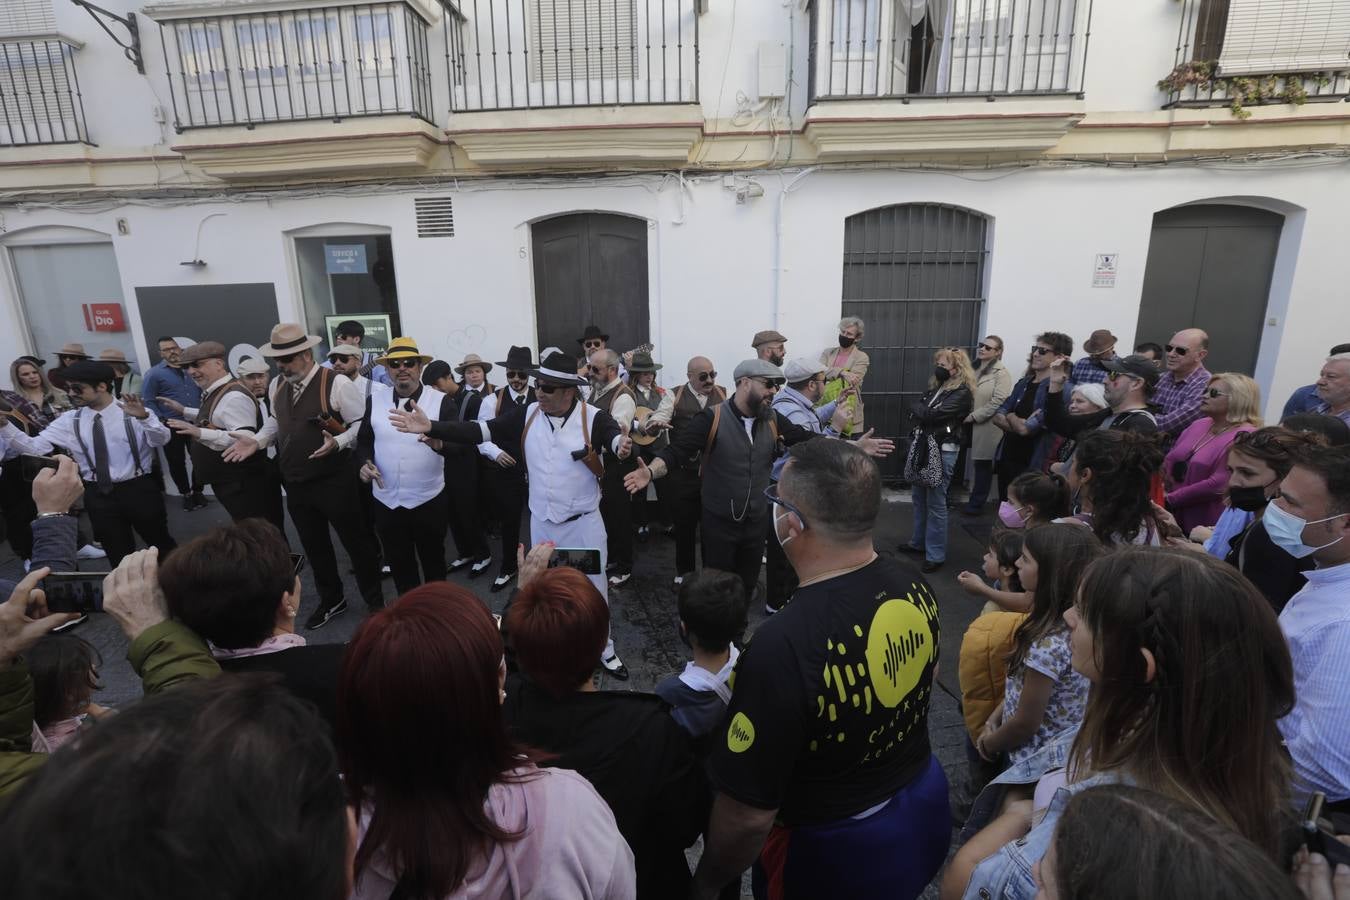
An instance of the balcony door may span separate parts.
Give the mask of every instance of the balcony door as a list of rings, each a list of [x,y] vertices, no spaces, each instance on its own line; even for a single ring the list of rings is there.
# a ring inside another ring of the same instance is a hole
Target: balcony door
[[[532,228],[533,262],[539,348],[555,346],[572,355],[581,353],[577,339],[588,324],[595,324],[612,337],[608,346],[621,352],[648,341],[650,332],[648,284],[648,225],[645,219],[601,213],[580,213],[551,218],[535,223]]]
[[[1284,216],[1263,210],[1231,205],[1195,205],[1158,212],[1154,217],[1135,341],[1165,343],[1176,331],[1196,326],[1210,334],[1210,352],[1205,364],[1211,372],[1254,373]]]

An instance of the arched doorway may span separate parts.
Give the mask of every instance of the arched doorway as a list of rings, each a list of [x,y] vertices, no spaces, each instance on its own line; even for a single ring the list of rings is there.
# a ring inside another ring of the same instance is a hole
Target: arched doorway
[[[901,204],[861,212],[846,219],[843,267],[842,311],[844,316],[859,316],[866,326],[863,344],[872,361],[863,388],[867,425],[881,435],[907,434],[908,405],[926,390],[935,349],[946,346],[972,348],[978,339],[986,281],[988,218],[965,208],[942,204]],[[899,478],[904,456],[896,454],[881,461],[883,477]]]
[[[650,330],[648,284],[648,225],[646,219],[603,213],[575,213],[542,220],[532,226],[533,267],[539,349],[555,345],[568,353],[580,353],[576,340],[588,324],[595,324],[612,337],[608,346],[622,352],[649,341]]]
[[[1273,272],[1285,216],[1259,208],[1221,204],[1203,204],[1164,210],[1154,215],[1135,340],[1163,343],[1182,328],[1199,327],[1210,335],[1210,350],[1205,365],[1212,372],[1230,371],[1251,374],[1255,372]]]

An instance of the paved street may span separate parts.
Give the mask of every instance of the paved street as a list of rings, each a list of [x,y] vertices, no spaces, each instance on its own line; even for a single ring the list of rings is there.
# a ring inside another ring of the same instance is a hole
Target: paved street
[[[600,675],[602,689],[650,690],[662,677],[683,667],[687,650],[678,638],[675,602],[669,583],[673,574],[674,543],[670,538],[655,535],[649,544],[639,545],[633,579],[621,589],[611,591],[614,641],[632,676],[627,684]],[[933,692],[929,731],[935,750],[953,785],[960,785],[965,773],[964,729],[955,698],[958,694],[956,662],[961,636],[982,605],[959,589],[954,576],[965,567],[977,571],[993,518],[971,521],[953,513],[951,517],[948,564],[929,579],[940,601],[942,632],[940,689]],[[102,616],[94,616],[77,631],[97,646],[104,659],[102,689],[96,696],[99,702],[116,705],[128,702],[140,695],[140,683],[125,659],[126,642],[114,623]],[[910,508],[903,495],[888,492],[877,536],[878,552],[896,556],[917,572],[917,562],[910,556],[895,553],[895,546],[910,535]],[[229,521],[223,509],[214,502],[205,510],[189,513],[182,511],[175,497],[168,497],[170,528],[182,541]],[[301,631],[311,642],[343,642],[349,639],[365,615],[353,577],[347,575],[347,593],[351,611],[317,632]],[[495,567],[475,581],[458,574],[451,579],[469,587],[496,613],[505,605],[509,590],[493,595],[489,590]],[[23,571],[6,544],[0,554],[0,576],[18,579]],[[318,603],[310,571],[305,569],[301,623]],[[750,612],[750,634],[764,618],[762,605]],[[343,572],[347,569],[346,557],[337,545]],[[83,566],[91,570],[107,567],[100,562]]]

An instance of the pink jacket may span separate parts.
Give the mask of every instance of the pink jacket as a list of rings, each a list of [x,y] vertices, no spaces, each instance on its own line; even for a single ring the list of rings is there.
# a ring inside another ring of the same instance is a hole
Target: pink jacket
[[[633,854],[619,831],[609,807],[585,778],[571,770],[527,768],[515,772],[535,774],[526,781],[493,785],[485,805],[495,823],[509,831],[525,830],[520,839],[492,845],[488,857],[471,866],[463,883],[447,900],[482,900],[628,900],[636,895]],[[357,881],[351,900],[387,900],[397,883],[397,875],[379,855]],[[360,840],[364,840],[369,817],[364,814],[360,823]]]
[[[1228,480],[1226,461],[1228,449],[1240,433],[1256,430],[1250,425],[1243,425],[1218,435],[1208,434],[1214,420],[1203,416],[1190,425],[1181,433],[1164,461],[1163,472],[1169,479],[1175,462],[1188,460],[1185,477],[1178,483],[1172,483],[1166,494],[1167,504],[1175,516],[1184,534],[1189,535],[1193,527],[1214,525],[1225,508],[1223,500]]]

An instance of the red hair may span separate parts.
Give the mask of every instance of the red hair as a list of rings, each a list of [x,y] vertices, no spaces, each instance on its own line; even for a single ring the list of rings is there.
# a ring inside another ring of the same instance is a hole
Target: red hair
[[[358,876],[380,851],[394,868],[411,896],[446,896],[455,890],[487,844],[516,838],[493,823],[483,808],[490,787],[512,769],[528,763],[507,734],[500,711],[499,674],[503,651],[500,635],[486,607],[468,590],[440,581],[420,586],[361,624],[346,651],[339,682],[337,741],[350,802],[359,808],[374,801],[369,827],[355,859]]]
[[[540,574],[519,591],[508,611],[504,625],[510,637],[519,667],[534,683],[555,696],[561,697],[575,690],[588,679],[600,661],[609,634],[609,608],[599,591],[585,575],[571,567],[557,567]]]

